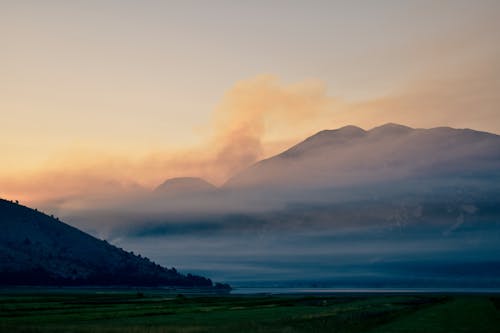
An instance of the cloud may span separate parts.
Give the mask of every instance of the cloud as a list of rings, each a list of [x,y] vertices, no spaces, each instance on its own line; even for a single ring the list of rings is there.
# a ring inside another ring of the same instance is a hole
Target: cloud
[[[291,85],[282,84],[277,77],[270,75],[262,75],[251,79],[238,82],[234,87],[227,91],[220,105],[216,108],[214,126],[215,130],[214,145],[217,149],[215,163],[226,168],[225,178],[263,157],[263,140],[271,134],[282,135],[284,131],[288,137],[297,130],[297,127],[307,128],[316,118],[330,110],[333,102],[332,98],[327,96],[325,83],[315,80],[310,80]]]
[[[168,178],[183,176],[196,176],[204,178],[219,185],[233,174],[263,157],[265,152],[273,154],[285,146],[275,143],[280,140],[288,140],[304,133],[309,133],[311,124],[331,108],[332,98],[327,96],[325,84],[317,80],[308,80],[292,84],[283,84],[276,76],[268,75],[259,76],[238,82],[224,94],[220,103],[214,108],[212,122],[207,125],[209,134],[204,138],[204,143],[197,146],[145,153],[141,156],[125,156],[117,155],[112,152],[100,152],[78,149],[66,153],[53,159],[43,168],[21,176],[11,176],[0,179],[1,195],[11,198],[15,197],[30,202],[50,201],[55,202],[66,201],[60,198],[77,197],[100,197],[112,194],[116,195],[143,187],[152,188]],[[269,146],[275,147],[269,152]]]

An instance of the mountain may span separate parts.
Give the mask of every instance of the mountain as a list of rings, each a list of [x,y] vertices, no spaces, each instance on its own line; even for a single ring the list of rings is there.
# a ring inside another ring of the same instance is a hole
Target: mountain
[[[180,177],[168,179],[154,190],[155,194],[162,195],[172,196],[173,195],[182,195],[197,194],[211,192],[215,191],[217,188],[213,185],[206,181],[200,178],[194,177]]]
[[[0,234],[0,284],[9,285],[124,285],[206,287],[212,287],[212,281],[206,278],[189,274],[183,275],[177,272],[174,268],[168,269],[156,264],[148,259],[116,247],[103,240],[100,240],[62,222],[58,219],[21,205],[0,198],[0,224],[2,232]]]
[[[497,174],[500,169],[500,136],[494,134],[465,129],[456,129],[445,127],[426,129],[416,129],[396,124],[387,124],[367,131],[354,126],[347,126],[339,129],[322,131],[310,137],[280,154],[259,162],[229,179],[223,187],[227,189],[252,188],[263,190],[276,189],[333,188],[385,183],[403,180],[442,177],[456,177],[460,178],[475,176],[481,177],[492,173]]]
[[[193,272],[224,278],[236,285],[263,281],[269,285],[288,279],[292,281],[326,281],[328,286],[415,287],[473,287],[500,287],[500,148],[500,137],[494,134],[471,130],[442,127],[427,129],[417,129],[395,124],[387,124],[368,130],[352,126],[319,132],[276,156],[258,162],[234,176],[223,186],[212,192],[188,191],[181,197],[154,195],[139,203],[135,198],[106,212],[95,210],[94,222],[115,216],[118,227],[110,231],[112,235],[135,244],[145,252],[177,265],[186,264]],[[82,214],[87,222],[90,216]],[[171,249],[177,249],[173,258]]]
[[[480,223],[497,220],[500,214],[500,135],[467,129],[457,129],[446,127],[419,129],[390,123],[368,130],[353,126],[319,132],[276,156],[258,162],[228,180],[220,189],[221,193],[227,193],[225,200],[235,207],[238,199],[248,204],[241,211],[246,226],[253,225],[260,229],[281,228],[339,230],[349,228],[371,227],[398,228],[402,226],[441,226],[432,232],[445,233],[467,227],[475,228]],[[224,228],[234,227],[228,223]]]
[[[132,217],[130,223],[123,228],[133,235],[163,235],[199,233],[234,232],[245,230],[268,232],[273,230],[306,229],[338,230],[353,227],[399,227],[403,225],[440,225],[434,232],[446,232],[466,226],[471,222],[496,220],[500,214],[500,136],[475,130],[444,127],[420,129],[390,123],[368,130],[353,126],[321,131],[279,154],[256,163],[230,179],[220,188],[212,192],[202,192],[199,179],[191,180],[167,181],[163,187],[177,193],[175,184],[193,184],[186,193],[199,193],[176,200],[151,200],[148,207],[155,207],[155,215]]]

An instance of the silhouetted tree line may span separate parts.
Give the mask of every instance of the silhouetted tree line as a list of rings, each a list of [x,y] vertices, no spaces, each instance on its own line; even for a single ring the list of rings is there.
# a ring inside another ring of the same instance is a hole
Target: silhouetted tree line
[[[51,285],[64,286],[157,286],[184,287],[214,287],[212,281],[208,278],[189,274],[187,275],[167,276],[160,274],[136,272],[129,273],[118,272],[104,272],[94,273],[84,278],[75,276],[65,278],[51,274],[41,267],[37,267],[32,269],[26,270],[1,272],[0,277],[0,285],[20,285],[47,286]],[[220,289],[222,284],[216,284],[215,288]],[[227,287],[222,289],[229,289],[228,284]],[[74,269],[73,273],[78,273]]]

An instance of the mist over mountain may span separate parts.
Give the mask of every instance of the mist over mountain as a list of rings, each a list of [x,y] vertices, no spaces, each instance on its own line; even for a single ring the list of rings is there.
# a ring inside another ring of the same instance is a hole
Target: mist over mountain
[[[196,178],[184,178],[168,181],[150,193],[93,205],[89,208],[62,212],[65,217],[80,227],[149,256],[162,263],[171,263],[186,270],[234,282],[264,281],[301,280],[329,281],[334,284],[352,281],[392,281],[393,285],[462,285],[475,286],[479,283],[490,285],[500,285],[492,267],[500,267],[500,171],[500,136],[468,129],[439,128],[417,129],[395,124],[387,124],[367,131],[353,126],[319,132],[278,155],[258,162],[232,177],[221,188],[215,188]],[[443,267],[437,275],[433,273],[436,267]]]
[[[0,284],[15,285],[102,285],[166,286],[205,287],[212,287],[212,281],[206,278],[189,274],[183,275],[177,272],[174,268],[168,269],[157,264],[146,258],[116,247],[105,241],[97,239],[81,231],[62,222],[58,219],[18,204],[0,199],[0,224],[2,232],[0,234]]]
[[[211,225],[211,228],[199,227],[200,232],[208,232],[221,229],[225,230],[273,228],[291,228],[328,226],[337,228],[414,223],[435,223],[450,227],[467,215],[486,219],[498,214],[497,204],[500,174],[500,136],[466,129],[439,128],[417,129],[395,124],[387,124],[368,131],[352,126],[319,132],[280,154],[257,163],[231,178],[219,190],[199,178],[181,178],[167,181],[153,192],[168,193],[168,197],[152,197],[139,206],[127,204],[137,214],[130,230],[138,230],[141,234],[151,229],[171,232],[194,231],[197,225]]]

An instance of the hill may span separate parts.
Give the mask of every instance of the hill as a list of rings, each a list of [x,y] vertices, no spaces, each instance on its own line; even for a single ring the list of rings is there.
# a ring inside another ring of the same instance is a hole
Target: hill
[[[179,177],[177,178],[172,178],[167,180],[156,188],[154,191],[156,195],[180,195],[201,194],[214,191],[218,188],[206,181],[200,178],[194,177]]]
[[[132,285],[157,286],[212,287],[212,281],[206,278],[189,274],[183,275],[179,273],[173,268],[168,269],[152,262],[148,259],[116,247],[104,241],[93,237],[50,216],[16,203],[0,199],[0,226],[2,231],[0,235],[0,284],[7,285]]]

